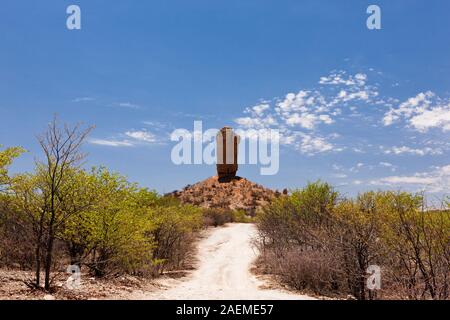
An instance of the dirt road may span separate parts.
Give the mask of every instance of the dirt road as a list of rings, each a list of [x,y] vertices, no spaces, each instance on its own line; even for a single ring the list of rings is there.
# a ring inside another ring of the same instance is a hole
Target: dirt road
[[[252,238],[256,235],[256,227],[252,224],[231,224],[224,227],[210,230],[206,237],[199,242],[198,253],[199,266],[190,276],[180,279],[163,279],[160,283],[164,289],[153,292],[136,294],[133,298],[138,299],[187,299],[191,300],[218,299],[247,300],[252,299],[262,300],[293,299],[303,300],[314,298],[277,289],[262,289],[268,284],[251,274],[250,269],[253,261],[257,257],[257,253],[251,243]]]

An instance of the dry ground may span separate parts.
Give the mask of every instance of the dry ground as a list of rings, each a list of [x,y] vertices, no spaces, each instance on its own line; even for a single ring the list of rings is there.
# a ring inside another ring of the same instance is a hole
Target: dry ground
[[[151,300],[168,299],[172,300],[183,299],[197,299],[201,300],[216,299],[248,300],[253,299],[275,300],[280,299],[314,299],[311,297],[290,292],[277,286],[268,278],[254,275],[251,271],[252,266],[258,255],[251,243],[253,238],[256,234],[256,227],[252,224],[230,224],[223,227],[207,229],[198,244],[196,269],[182,277],[176,277],[177,273],[168,274],[159,279],[151,280],[127,276],[100,280],[83,275],[81,288],[76,290],[69,290],[64,286],[68,275],[63,274],[57,275],[54,281],[55,289],[51,294],[37,290],[32,291],[26,286],[25,281],[33,277],[32,272],[0,270],[0,299],[132,299]]]

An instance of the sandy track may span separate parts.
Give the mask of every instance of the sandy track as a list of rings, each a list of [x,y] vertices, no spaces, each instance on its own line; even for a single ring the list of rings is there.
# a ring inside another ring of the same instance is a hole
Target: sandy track
[[[195,300],[216,299],[247,300],[251,299],[262,300],[296,299],[301,300],[314,299],[310,297],[276,289],[265,289],[261,288],[265,283],[250,273],[250,269],[253,262],[257,258],[257,253],[251,243],[252,238],[256,235],[256,227],[252,224],[231,224],[224,227],[211,230],[205,239],[201,240],[198,246],[198,256],[199,264],[197,269],[189,276],[178,280],[170,279],[161,280],[160,285],[165,288],[154,292],[144,292],[136,295],[132,298],[139,299],[168,299],[175,300],[182,299]]]

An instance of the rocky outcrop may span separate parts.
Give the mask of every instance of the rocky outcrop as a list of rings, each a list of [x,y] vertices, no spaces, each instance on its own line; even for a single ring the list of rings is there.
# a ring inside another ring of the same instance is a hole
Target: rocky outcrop
[[[244,210],[249,215],[253,215],[261,208],[271,202],[275,198],[281,196],[280,192],[269,189],[245,179],[237,176],[232,178],[224,179],[214,176],[193,185],[188,185],[182,190],[173,192],[170,195],[178,198],[181,202],[195,205],[207,208],[216,208],[234,210]]]

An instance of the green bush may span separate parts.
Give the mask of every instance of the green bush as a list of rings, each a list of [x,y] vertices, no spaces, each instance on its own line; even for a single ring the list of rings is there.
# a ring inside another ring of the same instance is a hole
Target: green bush
[[[233,211],[232,212],[232,222],[241,223],[250,223],[254,222],[254,221],[253,217],[247,215],[246,211],[244,210],[235,210]]]
[[[203,216],[200,208],[189,205],[183,205],[176,202],[167,205],[167,199],[162,199],[163,205],[158,205],[151,209],[151,220],[156,224],[150,234],[155,243],[155,247],[153,251],[154,269],[157,273],[162,273],[163,271],[182,267],[184,262],[186,262],[193,250],[193,243],[195,239],[194,234],[203,227]]]

